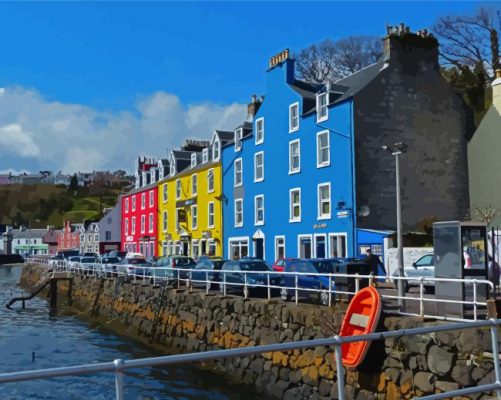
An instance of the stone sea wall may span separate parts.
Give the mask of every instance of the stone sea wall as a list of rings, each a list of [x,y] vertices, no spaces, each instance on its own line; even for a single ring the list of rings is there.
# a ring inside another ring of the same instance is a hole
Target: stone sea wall
[[[79,313],[122,334],[127,335],[159,349],[162,354],[196,352],[328,337],[338,332],[342,316],[341,309],[305,304],[298,305],[263,299],[245,299],[229,296],[207,295],[202,292],[128,284],[115,279],[96,279],[76,276],[71,283],[62,280],[58,285],[59,300],[71,304],[68,309],[73,313]],[[401,337],[372,344],[365,362],[359,369],[345,371],[346,399],[406,399],[494,381],[492,356],[490,352],[490,332],[486,329],[471,329],[466,331]],[[286,352],[278,352],[216,361],[203,366],[225,373],[232,381],[253,385],[268,398],[287,399],[337,399],[336,368],[333,349],[324,347]],[[382,320],[379,330],[392,330],[433,324],[418,319],[385,316]],[[39,279],[41,269],[35,266],[25,266],[21,284],[28,289]],[[488,393],[471,398],[489,398]]]

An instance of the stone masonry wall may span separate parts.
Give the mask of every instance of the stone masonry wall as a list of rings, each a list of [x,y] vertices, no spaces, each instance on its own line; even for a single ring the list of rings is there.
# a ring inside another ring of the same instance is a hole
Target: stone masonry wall
[[[305,304],[297,305],[282,302],[210,295],[197,291],[193,292],[122,283],[115,279],[96,279],[76,276],[71,283],[64,281],[58,282],[59,300],[69,302],[67,294],[71,295],[70,312],[85,314],[98,323],[104,323],[118,333],[132,337],[165,352],[177,353],[195,352],[328,337],[338,332],[343,313],[338,309]],[[346,371],[346,399],[404,399],[494,381],[492,356],[487,353],[491,347],[489,330],[472,329],[461,332],[442,333],[392,339],[372,344],[365,362],[359,369]],[[223,372],[233,381],[253,385],[269,398],[298,399],[337,399],[336,372],[333,348],[315,348],[288,352],[279,352],[217,361],[203,366]],[[420,319],[385,317],[379,330],[389,330],[422,326]],[[26,266],[20,283],[28,289],[39,279],[41,268],[34,266]],[[487,394],[471,398],[488,398]]]

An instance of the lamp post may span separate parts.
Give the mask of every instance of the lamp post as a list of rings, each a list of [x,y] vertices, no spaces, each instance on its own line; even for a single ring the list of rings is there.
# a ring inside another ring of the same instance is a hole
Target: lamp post
[[[397,240],[398,244],[397,253],[397,258],[399,277],[404,277],[403,254],[403,235],[402,230],[401,207],[400,173],[399,158],[400,155],[406,153],[408,146],[404,143],[398,142],[392,147],[386,146],[382,146],[382,150],[388,151],[391,155],[395,157],[396,175],[396,202],[397,224]],[[404,287],[404,283],[402,279],[399,279],[397,283],[398,293],[399,298],[397,303],[401,312],[404,306],[404,301],[403,297],[405,296]]]

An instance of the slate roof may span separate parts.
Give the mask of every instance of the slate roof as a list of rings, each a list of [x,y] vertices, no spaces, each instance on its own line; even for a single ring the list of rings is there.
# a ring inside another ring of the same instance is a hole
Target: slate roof
[[[39,238],[41,239],[47,231],[46,229],[29,229],[21,231],[22,230],[16,229],[18,230],[12,230],[12,235],[13,239],[23,239],[27,238],[32,239]]]

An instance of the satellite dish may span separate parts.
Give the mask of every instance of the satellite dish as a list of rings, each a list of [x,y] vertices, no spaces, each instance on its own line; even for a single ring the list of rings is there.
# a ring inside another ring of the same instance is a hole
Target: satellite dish
[[[370,213],[370,208],[366,205],[362,205],[359,209],[357,213],[358,216],[363,217],[367,217]]]

